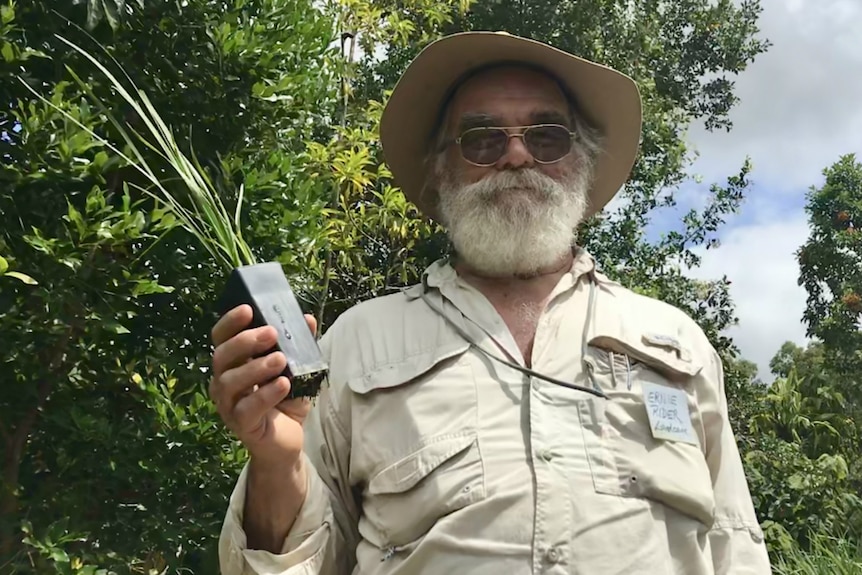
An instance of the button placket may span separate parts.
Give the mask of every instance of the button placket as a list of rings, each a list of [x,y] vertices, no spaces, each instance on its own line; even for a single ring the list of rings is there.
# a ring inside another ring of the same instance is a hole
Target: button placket
[[[556,440],[559,424],[559,407],[541,393],[536,393],[535,377],[531,381],[530,406],[530,431],[533,448],[533,467],[536,479],[535,528],[533,542],[534,555],[533,560],[533,573],[546,573],[561,560],[561,552],[556,546],[559,542],[570,540],[571,513],[565,511],[571,509],[570,499],[571,494],[565,476],[548,463],[554,459],[556,455],[551,447],[552,442]],[[555,560],[549,560],[550,549],[554,550],[550,556]]]

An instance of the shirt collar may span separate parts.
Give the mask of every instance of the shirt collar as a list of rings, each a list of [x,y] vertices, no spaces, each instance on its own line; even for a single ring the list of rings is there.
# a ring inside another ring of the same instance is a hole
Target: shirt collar
[[[560,293],[576,285],[583,275],[588,274],[596,275],[596,267],[595,258],[584,249],[579,247],[575,247],[573,260],[569,269],[560,279],[553,293]],[[458,275],[451,262],[450,257],[445,257],[434,262],[427,268],[423,274],[422,282],[425,287],[441,289],[464,281]]]

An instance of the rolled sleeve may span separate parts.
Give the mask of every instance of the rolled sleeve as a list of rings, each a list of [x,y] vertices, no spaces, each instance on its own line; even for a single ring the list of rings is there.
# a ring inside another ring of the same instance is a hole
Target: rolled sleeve
[[[717,517],[716,521],[708,534],[713,558],[715,575],[735,575],[739,574],[764,575],[772,573],[764,540],[763,532],[758,524],[744,518],[735,517]]]
[[[708,449],[707,460],[712,478],[715,501],[715,520],[708,534],[715,575],[770,575],[772,571],[763,533],[757,519],[737,444],[729,422],[724,384],[724,376],[720,358],[714,353],[712,365],[709,371],[716,393],[710,410],[710,416],[705,422]]]
[[[306,456],[307,474],[307,496],[286,538],[279,554],[259,550],[247,549],[247,537],[242,527],[247,485],[248,464],[242,471],[230,498],[230,502],[221,533],[219,545],[219,557],[223,575],[273,575],[314,574],[320,572],[330,537],[332,514],[330,498],[326,487]]]

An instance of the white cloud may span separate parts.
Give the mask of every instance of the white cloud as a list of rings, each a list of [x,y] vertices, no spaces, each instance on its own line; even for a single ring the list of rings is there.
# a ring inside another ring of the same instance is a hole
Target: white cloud
[[[730,133],[708,133],[700,126],[691,130],[690,139],[702,154],[695,168],[710,181],[722,178],[738,169],[746,155],[750,155],[754,164],[754,180],[771,189],[797,193],[823,181],[821,171],[845,153],[862,153],[862,49],[862,2],[858,0],[763,0],[764,11],[759,22],[762,37],[773,42],[768,52],[757,57],[753,64],[737,79],[735,92],[740,101],[730,114],[735,126]]]
[[[738,170],[746,156],[752,157],[754,186],[743,209],[745,217],[733,222],[722,234],[722,247],[703,253],[703,266],[691,273],[697,277],[714,279],[726,274],[732,282],[731,294],[735,302],[740,323],[729,332],[745,357],[758,364],[760,377],[770,382],[769,361],[786,340],[805,345],[805,329],[801,321],[807,292],[797,285],[798,266],[793,253],[807,240],[808,228],[802,207],[804,194],[811,185],[822,185],[822,170],[847,153],[862,154],[862,0],[762,0],[764,10],[759,23],[762,36],[773,43],[737,80],[735,93],[741,100],[730,114],[735,128],[729,133],[711,133],[693,126],[689,138],[701,155],[693,170],[704,175],[706,182],[720,181]]]
[[[806,291],[797,285],[798,267],[794,253],[806,240],[809,229],[803,213],[795,217],[776,219],[761,219],[751,225],[734,228],[727,233],[718,249],[698,252],[703,258],[701,267],[691,272],[692,276],[705,279],[714,279],[726,274],[731,281],[730,292],[736,306],[739,324],[728,331],[741,351],[742,357],[758,364],[760,377],[765,381],[772,381],[768,363],[786,340],[802,345],[806,343],[805,328],[801,321],[806,299]]]

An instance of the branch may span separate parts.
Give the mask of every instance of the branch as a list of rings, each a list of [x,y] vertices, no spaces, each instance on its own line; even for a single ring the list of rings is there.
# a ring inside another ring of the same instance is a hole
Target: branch
[[[338,134],[339,142],[343,136],[343,131],[346,126],[349,101],[349,67],[355,56],[356,34],[344,30],[341,35],[341,41],[340,45],[342,59],[346,60],[345,67],[342,72],[341,83],[343,101],[342,106],[340,122],[341,129]],[[332,266],[332,248],[331,243],[326,249],[323,277],[322,293],[317,313],[317,334],[323,334],[323,318],[327,302],[330,280],[330,273]],[[336,185],[329,205],[335,207],[339,200],[341,191]],[[350,41],[349,53],[345,54],[345,42]]]
[[[331,245],[327,248],[325,259],[323,274],[322,292],[318,309],[316,316],[317,322],[317,334],[323,334],[323,318],[327,301],[327,297],[329,289],[330,277],[330,272],[332,265],[332,250]]]
[[[2,483],[4,488],[0,493],[0,523],[12,524],[8,520],[17,510],[18,499],[15,493],[18,485],[20,469],[26,443],[32,432],[41,411],[50,395],[52,381],[49,377],[42,380],[37,387],[37,398],[36,403],[26,414],[16,427],[10,438],[4,429],[4,437],[8,438],[8,448],[3,461],[2,476]],[[64,339],[57,346],[48,363],[47,374],[54,374],[62,362],[70,342],[77,330],[75,325],[71,325],[68,330]],[[0,556],[9,555],[16,542],[14,533],[9,528],[4,528],[0,533]]]

